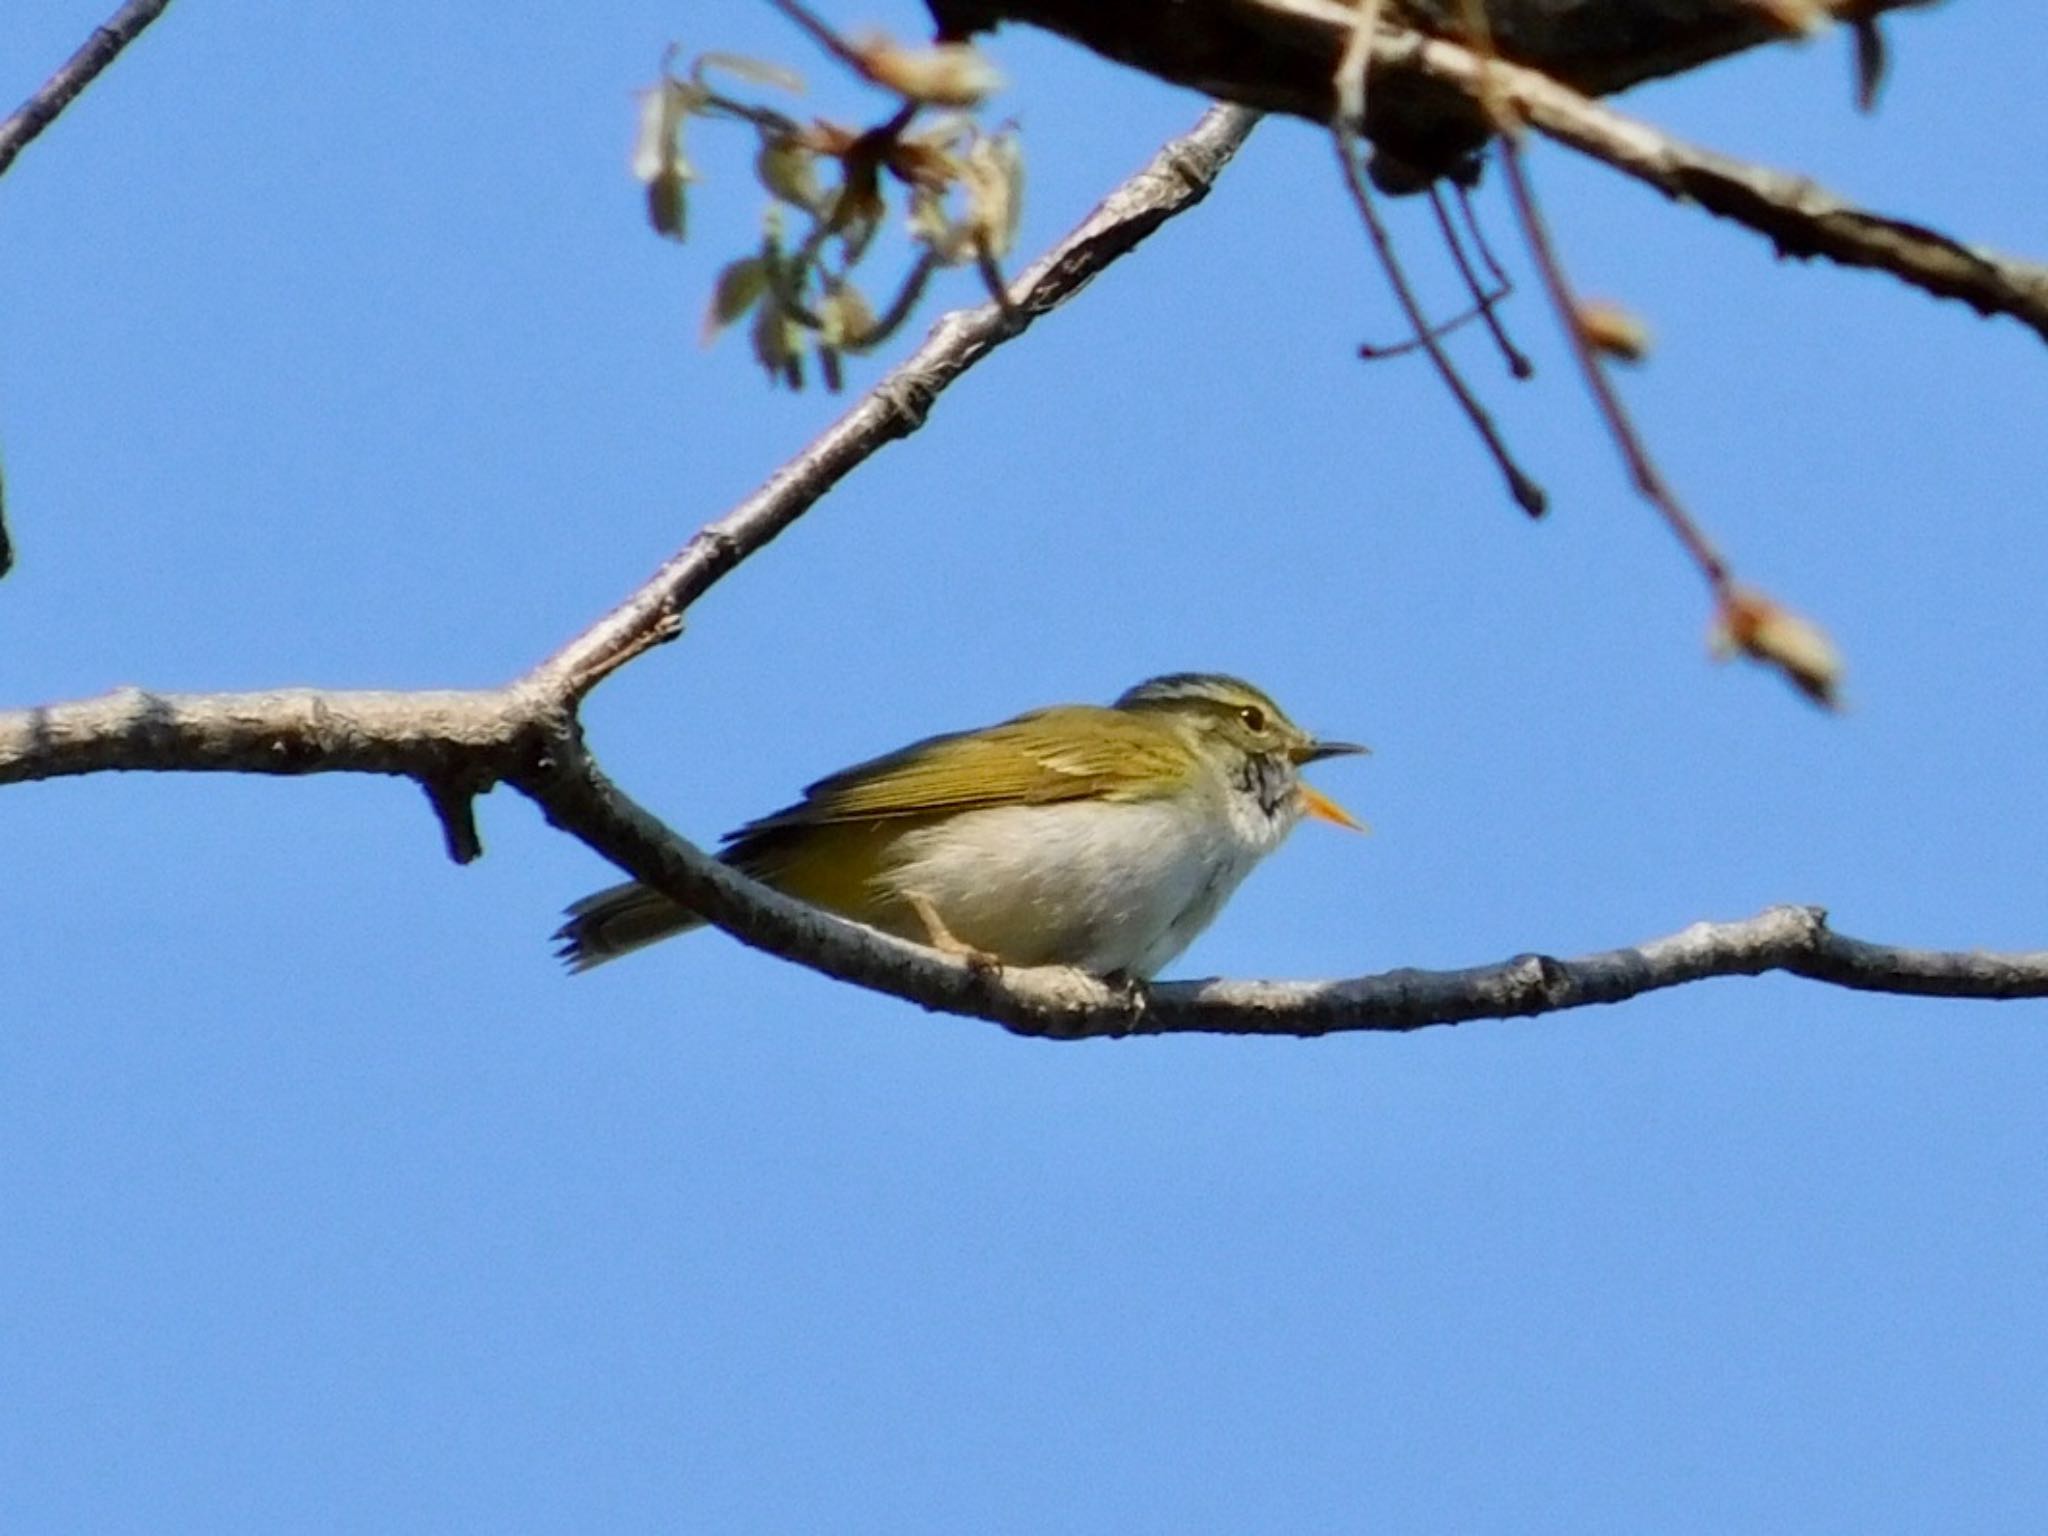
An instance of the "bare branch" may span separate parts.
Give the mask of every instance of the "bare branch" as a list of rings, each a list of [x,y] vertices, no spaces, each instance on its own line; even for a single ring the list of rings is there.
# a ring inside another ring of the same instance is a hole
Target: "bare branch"
[[[1338,105],[1333,87],[1360,9],[1354,0],[939,0],[925,0],[944,36],[960,37],[1010,21],[1042,27],[1140,70],[1228,100],[1326,125]],[[1488,0],[1484,19],[1500,54],[1588,95],[1601,96],[1787,37],[1785,25],[1769,6],[1749,0]],[[1425,164],[1439,151],[1475,148],[1484,136],[1484,122],[1454,90],[1424,74],[1395,74],[1373,82],[1369,137],[1405,157],[1419,150]],[[1385,21],[1439,37],[1466,37],[1466,0],[1386,0]],[[1828,0],[1832,14],[1874,23],[1879,14],[1921,5],[1927,0]]]
[[[1479,253],[1498,276],[1497,286],[1490,291],[1481,281],[1466,250],[1458,229],[1452,220],[1443,188],[1432,184],[1427,193],[1438,231],[1474,304],[1474,314],[1483,321],[1511,376],[1521,381],[1534,377],[1534,364],[1516,347],[1498,316],[1496,306],[1512,290],[1481,239]],[[1479,233],[1463,188],[1458,188],[1462,208],[1476,239]]]
[[[1168,142],[1146,167],[1115,190],[1075,230],[1012,283],[1008,308],[993,303],[942,317],[923,346],[885,377],[816,441],[776,471],[758,492],[703,529],[620,606],[541,665],[533,680],[547,687],[575,677],[591,686],[611,669],[603,659],[633,655],[636,635],[677,615],[753,552],[769,543],[877,449],[922,427],[936,396],[988,354],[1079,292],[1095,276],[1173,217],[1200,203],[1256,123],[1257,115],[1242,108],[1211,108],[1188,135]]]
[[[546,696],[518,686],[504,691],[347,692],[304,689],[201,695],[156,694],[129,688],[93,699],[0,713],[0,784],[112,771],[234,772],[285,775],[321,772],[356,772],[472,782],[501,778],[523,763]]]
[[[22,106],[0,124],[0,174],[4,174],[21,150],[34,139],[146,28],[167,8],[170,0],[127,0]]]
[[[1126,990],[1064,967],[988,971],[805,906],[744,877],[673,834],[619,792],[580,753],[555,760],[546,774],[515,779],[551,819],[627,870],[753,947],[828,975],[938,1011],[992,1020],[1017,1033],[1065,1040],[1184,1033],[1312,1037],[1341,1032],[1402,1032],[1440,1024],[1534,1016],[1630,998],[1715,977],[1785,972],[1853,990],[1998,1001],[2048,997],[2048,951],[2008,954],[1893,948],[1836,934],[1818,907],[1781,906],[1732,924],[1699,923],[1666,938],[1569,960],[1530,954],[1492,965],[1452,971],[1403,970],[1330,982],[1195,981]]]
[[[514,779],[554,822],[662,893],[684,903],[751,947],[935,1011],[989,1019],[1019,1034],[1064,1039],[1195,1033],[1308,1037],[1341,1032],[1401,1032],[1439,1024],[1533,1016],[1626,999],[1710,978],[1783,972],[1856,990],[1988,1001],[2048,997],[2048,951],[2013,954],[1927,951],[1877,945],[1834,933],[1818,907],[1778,906],[1742,922],[1697,924],[1669,937],[1569,960],[1530,954],[1492,965],[1449,971],[1400,970],[1342,981],[1288,982],[1215,980],[1158,984],[1133,992],[1065,967],[984,969],[819,911],[755,883],[668,831],[608,782],[586,755],[555,759],[546,773]]]
[[[1923,225],[1859,208],[1806,179],[1700,149],[1588,98],[1785,36],[1764,5],[1667,0],[1491,0],[1486,14],[1503,59],[1495,64],[1494,86],[1539,131],[1663,192],[1758,231],[1783,254],[1886,272],[1928,293],[1965,302],[1984,315],[2007,314],[2048,338],[2048,267],[1971,246]],[[1013,20],[1049,28],[1120,61],[1231,100],[1328,124],[1336,105],[1338,69],[1359,15],[1353,0],[1187,0],[1172,6],[1092,0],[926,0],[950,36]],[[1448,132],[1467,153],[1484,137],[1485,64],[1477,53],[1456,43],[1385,26],[1376,44],[1368,135],[1399,147]],[[1455,32],[1463,0],[1396,0],[1387,19]],[[1924,0],[1834,0],[1834,12],[1867,27],[1883,12],[1917,6]],[[1445,113],[1455,106],[1464,128]]]
[[[2048,267],[1969,246],[1924,226],[1858,208],[1805,178],[1759,167],[1694,146],[1592,100],[1529,69],[1498,61],[1492,65],[1497,90],[1533,128],[1677,199],[1689,201],[1767,236],[1783,256],[1824,257],[1846,266],[1882,271],[1935,296],[1960,300],[1985,315],[2007,314],[2048,339]],[[1487,64],[1461,46],[1411,35],[1383,37],[1375,56],[1381,64],[1417,69],[1480,100]]]
[[[1661,515],[1713,591],[1720,593],[1729,582],[1727,563],[1680,501],[1656,464],[1586,334],[1580,306],[1547,229],[1526,170],[1518,131],[1509,131],[1500,140],[1500,154],[1510,193],[1534,260],[1597,407],[1626,464],[1635,488]]]

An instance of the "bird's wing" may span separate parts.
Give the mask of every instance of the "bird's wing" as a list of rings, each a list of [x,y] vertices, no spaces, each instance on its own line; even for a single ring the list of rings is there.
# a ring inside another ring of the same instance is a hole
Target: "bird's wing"
[[[933,737],[818,781],[807,788],[801,801],[747,825],[727,839],[733,843],[797,826],[925,816],[981,807],[1051,803],[1079,798],[1136,799],[1178,783],[1186,775],[1187,749],[1155,722],[1118,710],[1088,706],[1063,706],[1027,714],[986,730]]]

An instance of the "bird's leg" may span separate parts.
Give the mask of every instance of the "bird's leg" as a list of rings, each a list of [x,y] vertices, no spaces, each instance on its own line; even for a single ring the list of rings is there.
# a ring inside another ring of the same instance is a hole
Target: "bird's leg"
[[[903,891],[901,897],[924,926],[929,947],[964,960],[973,971],[986,973],[1000,971],[1002,963],[996,955],[965,942],[952,933],[930,899],[921,892]]]

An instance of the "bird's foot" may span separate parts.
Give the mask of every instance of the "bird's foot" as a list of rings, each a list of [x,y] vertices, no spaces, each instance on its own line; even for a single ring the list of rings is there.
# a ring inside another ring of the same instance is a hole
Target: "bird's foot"
[[[984,975],[992,975],[1001,971],[1003,962],[996,955],[970,944],[953,934],[929,898],[918,892],[905,892],[903,898],[925,928],[928,947],[963,960],[973,972]]]

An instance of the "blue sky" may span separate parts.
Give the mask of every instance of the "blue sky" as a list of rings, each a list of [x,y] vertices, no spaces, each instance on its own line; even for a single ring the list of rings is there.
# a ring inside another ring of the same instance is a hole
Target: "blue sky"
[[[1994,1531],[2048,1521],[2048,1019],[2040,1006],[1928,1003],[1733,980],[1573,1016],[1307,1043],[1176,1039],[1052,1046],[848,990],[704,934],[571,981],[546,952],[559,906],[610,876],[508,793],[481,806],[488,858],[453,868],[417,791],[399,783],[109,777],[0,792],[0,929],[12,936],[0,1033],[0,1527],[10,1531]],[[689,635],[602,688],[587,721],[607,770],[702,840],[837,766],[921,735],[1191,667],[1244,672],[1315,729],[1375,745],[1318,781],[1376,826],[1370,840],[1311,825],[1250,881],[1180,974],[1329,975],[1609,947],[1786,900],[1826,904],[1847,932],[1925,946],[2044,946],[2042,611],[2048,362],[2032,334],[1866,276],[1775,261],[1764,243],[1549,149],[1534,163],[1579,282],[1646,315],[1659,350],[1624,386],[1670,475],[1746,576],[1827,623],[1849,656],[1849,713],[1825,718],[1761,672],[1706,662],[1699,585],[1627,487],[1528,280],[1508,313],[1541,376],[1512,386],[1471,336],[1459,351],[1555,506],[1540,526],[1520,518],[1423,364],[1353,359],[1400,328],[1312,130],[1268,123],[1208,203],[953,391],[915,441],[890,448],[694,610]],[[109,689],[480,685],[513,676],[585,624],[833,417],[838,402],[766,391],[738,339],[696,344],[709,278],[755,228],[744,141],[700,130],[693,244],[654,240],[625,169],[635,101],[669,39],[795,61],[839,115],[874,111],[763,6],[289,7],[232,0],[175,7],[0,183],[0,428],[21,565],[0,587],[0,702],[13,706]],[[1844,39],[1762,53],[1632,95],[1632,111],[1978,242],[2048,256],[2040,17],[1977,3],[1899,19],[1883,111],[1853,114]],[[1025,250],[1052,240],[1201,103],[1022,33],[995,45],[1030,158]],[[101,16],[69,2],[29,8],[0,37],[0,96],[24,96]],[[872,0],[840,18],[914,29],[909,0]],[[1396,220],[1447,305],[1420,208]],[[954,277],[903,339],[976,290]]]

